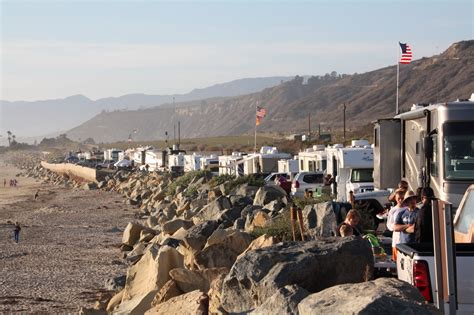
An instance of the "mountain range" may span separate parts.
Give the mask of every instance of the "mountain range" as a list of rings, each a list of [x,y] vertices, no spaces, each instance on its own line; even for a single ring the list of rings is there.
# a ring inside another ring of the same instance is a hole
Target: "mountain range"
[[[58,134],[74,127],[92,118],[103,111],[111,111],[121,109],[135,110],[135,109],[159,106],[167,103],[171,106],[174,97],[176,102],[184,102],[215,97],[228,97],[248,94],[262,90],[292,79],[293,77],[277,76],[279,77],[248,78],[236,80],[199,89],[195,89],[186,94],[162,95],[130,94],[118,97],[111,97],[92,100],[82,95],[76,95],[61,99],[57,99],[34,101],[12,101],[0,100],[0,134],[4,134],[9,130],[13,132],[19,140],[25,137],[35,138],[50,134]]]
[[[85,139],[91,137],[97,142],[125,141],[131,133],[134,140],[165,139],[165,132],[172,136],[179,121],[181,128],[181,137],[186,138],[245,134],[252,133],[255,127],[255,111],[257,105],[266,109],[267,114],[258,129],[263,132],[297,132],[307,130],[309,114],[313,125],[321,124],[325,130],[341,129],[343,122],[343,107],[346,106],[347,127],[357,128],[368,124],[375,119],[394,116],[395,109],[397,66],[393,65],[361,74],[339,75],[333,72],[324,76],[313,76],[307,79],[297,76],[291,80],[258,92],[240,96],[203,99],[199,101],[179,102],[176,107],[164,106],[141,109],[103,112],[75,128],[67,131],[67,136],[76,139]],[[399,102],[401,110],[406,111],[415,103],[433,103],[451,101],[461,98],[469,98],[474,91],[474,40],[456,42],[441,54],[416,60],[407,65],[400,65],[400,77]]]

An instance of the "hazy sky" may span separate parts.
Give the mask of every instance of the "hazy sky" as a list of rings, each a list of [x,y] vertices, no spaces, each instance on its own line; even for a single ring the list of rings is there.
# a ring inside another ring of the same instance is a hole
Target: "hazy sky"
[[[416,59],[442,52],[453,42],[473,38],[474,1],[363,1],[216,1],[212,2],[107,1],[1,1],[1,100],[32,100],[64,97],[76,94],[83,94],[93,99],[132,93],[160,94],[183,93],[192,89],[245,77],[306,74],[323,74],[334,70],[340,73],[364,72],[396,63],[398,41],[411,43]]]

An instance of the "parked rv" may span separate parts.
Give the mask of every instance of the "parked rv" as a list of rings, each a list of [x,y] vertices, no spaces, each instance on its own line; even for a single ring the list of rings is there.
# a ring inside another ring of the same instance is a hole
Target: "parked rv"
[[[367,140],[353,140],[350,147],[344,147],[340,144],[326,149],[327,153],[327,174],[331,174],[335,181],[333,185],[333,193],[339,201],[345,202],[350,201],[350,192],[352,191],[355,195],[361,193],[372,191],[374,190],[373,177],[373,150]]]
[[[374,131],[375,141],[375,169],[374,173],[375,185],[378,189],[394,188],[402,178],[408,182],[410,190],[415,190],[419,187],[431,187],[437,197],[458,207],[463,194],[469,185],[474,182],[474,122],[474,93],[470,100],[458,100],[453,102],[430,105],[414,105],[410,111],[398,115],[391,119],[381,119],[376,122]]]

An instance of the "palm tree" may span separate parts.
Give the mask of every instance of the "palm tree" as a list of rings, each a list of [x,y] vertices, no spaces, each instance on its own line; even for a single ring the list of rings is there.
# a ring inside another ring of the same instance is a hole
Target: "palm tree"
[[[16,139],[15,141],[16,137],[15,135],[12,135],[12,139],[11,144],[13,145],[17,144]]]
[[[11,135],[12,137],[12,132],[11,131],[7,131],[8,137],[9,147],[11,144],[11,139],[12,141]]]

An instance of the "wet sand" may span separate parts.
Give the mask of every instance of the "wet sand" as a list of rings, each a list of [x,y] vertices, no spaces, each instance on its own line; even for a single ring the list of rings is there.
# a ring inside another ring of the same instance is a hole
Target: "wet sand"
[[[133,220],[133,207],[123,204],[121,196],[112,192],[75,190],[50,185],[31,178],[18,177],[18,187],[9,187],[9,179],[14,177],[20,170],[0,162],[0,313],[34,313],[55,314],[76,313],[82,305],[91,307],[104,284],[105,279],[126,273],[126,267],[120,258],[119,246],[123,229],[128,222]],[[13,224],[17,220],[22,227],[18,244],[13,241]],[[39,199],[34,200],[33,196],[39,188]],[[7,187],[3,186],[3,178],[7,178]]]

